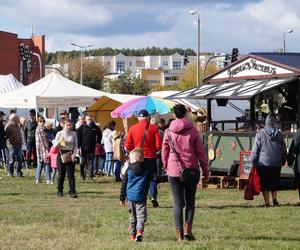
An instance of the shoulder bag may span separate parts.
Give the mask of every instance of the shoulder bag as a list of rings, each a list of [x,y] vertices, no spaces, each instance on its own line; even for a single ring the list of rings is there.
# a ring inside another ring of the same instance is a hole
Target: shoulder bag
[[[173,153],[176,160],[177,161],[180,168],[180,182],[185,185],[197,185],[200,179],[200,173],[199,166],[196,167],[198,168],[184,168],[178,158],[177,153],[175,150],[170,131],[169,127],[167,132],[170,144],[171,150]]]
[[[60,156],[63,164],[68,163],[72,161],[72,156],[73,152],[72,151],[68,151],[64,153],[60,152],[61,154]]]

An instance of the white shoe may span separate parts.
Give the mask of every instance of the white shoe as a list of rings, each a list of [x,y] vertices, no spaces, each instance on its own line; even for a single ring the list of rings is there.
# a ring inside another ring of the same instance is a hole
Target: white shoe
[[[38,184],[39,183],[39,179],[36,179],[35,183]]]
[[[55,183],[52,181],[49,183],[52,185]]]
[[[46,184],[50,184],[50,180],[46,180]]]

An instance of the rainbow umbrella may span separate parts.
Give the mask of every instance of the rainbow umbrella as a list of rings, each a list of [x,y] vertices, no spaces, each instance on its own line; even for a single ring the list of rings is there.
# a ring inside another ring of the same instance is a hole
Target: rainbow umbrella
[[[150,115],[155,113],[164,114],[171,112],[172,107],[176,104],[174,101],[163,99],[157,97],[147,96],[141,96],[143,97],[138,97],[131,100],[125,103],[124,103],[110,113],[112,118],[117,118],[119,117],[124,118],[128,118],[132,116],[133,114],[137,115],[140,110],[144,109],[148,111]]]

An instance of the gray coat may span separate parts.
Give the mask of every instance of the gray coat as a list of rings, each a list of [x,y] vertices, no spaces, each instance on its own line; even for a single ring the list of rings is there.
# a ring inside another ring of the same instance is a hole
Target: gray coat
[[[254,143],[252,150],[252,161],[253,165],[258,166],[281,167],[285,164],[287,157],[286,145],[282,133],[277,129],[273,127],[267,126],[261,129],[256,135]]]

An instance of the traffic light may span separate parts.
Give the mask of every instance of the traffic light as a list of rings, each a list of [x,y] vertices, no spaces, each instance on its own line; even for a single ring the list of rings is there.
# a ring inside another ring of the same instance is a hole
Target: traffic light
[[[231,61],[232,63],[238,60],[238,56],[239,52],[238,48],[233,48],[232,50]]]
[[[187,65],[189,63],[187,51],[186,53],[185,51],[184,56],[184,65]]]
[[[230,56],[231,55],[227,54],[225,55],[225,59],[223,63],[224,63],[224,67],[225,67],[229,64],[230,60]]]
[[[26,61],[31,60],[31,52],[29,46],[25,46],[24,42],[23,44],[22,42],[19,46],[20,51],[20,55],[23,61]]]

